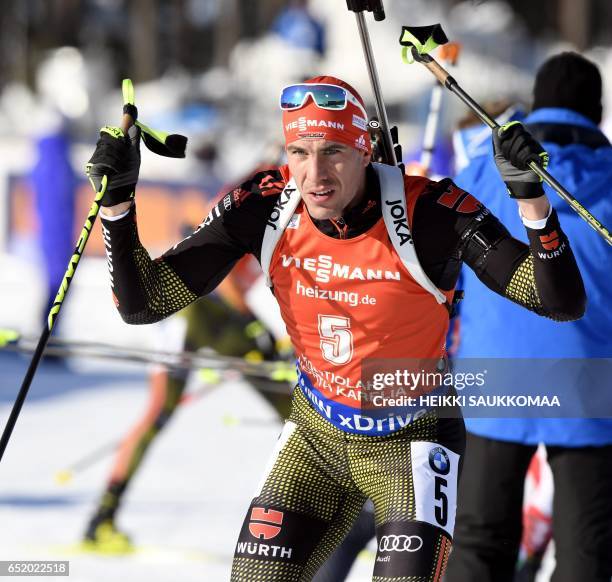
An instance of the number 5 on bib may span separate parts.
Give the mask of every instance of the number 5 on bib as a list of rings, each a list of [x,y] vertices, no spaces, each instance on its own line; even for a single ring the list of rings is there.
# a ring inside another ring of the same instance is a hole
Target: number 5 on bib
[[[350,329],[350,318],[346,317],[322,315],[318,314],[318,326],[320,338],[320,343],[322,354],[324,359],[336,365],[343,365],[348,363],[352,359],[353,353],[353,335]]]

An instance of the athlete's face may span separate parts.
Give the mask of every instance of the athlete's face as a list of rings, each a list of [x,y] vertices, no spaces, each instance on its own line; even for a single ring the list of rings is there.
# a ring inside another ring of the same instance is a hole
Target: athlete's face
[[[287,145],[287,153],[289,169],[295,180],[310,215],[316,219],[340,218],[346,209],[357,204],[364,194],[365,188],[365,169],[370,160],[370,155],[344,144],[322,139],[301,139]]]

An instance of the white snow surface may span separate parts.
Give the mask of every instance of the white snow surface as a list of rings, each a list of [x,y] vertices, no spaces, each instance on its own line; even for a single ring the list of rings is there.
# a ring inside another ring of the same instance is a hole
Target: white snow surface
[[[68,368],[43,363],[37,374],[0,468],[0,560],[70,560],[70,581],[75,582],[129,581],[165,582],[178,579],[184,582],[228,580],[234,545],[252,495],[281,427],[272,411],[245,383],[231,382],[179,409],[161,436],[155,442],[130,487],[117,524],[131,535],[140,550],[135,556],[107,557],[74,552],[108,475],[112,455],[76,475],[67,485],[56,484],[55,475],[95,448],[122,436],[143,411],[147,396],[145,371],[137,366],[112,367],[71,362]],[[5,424],[11,403],[27,366],[26,358],[0,355],[0,427]],[[372,561],[360,558],[349,581],[354,582],[370,580]],[[239,424],[230,427],[224,421],[225,414],[241,420]]]

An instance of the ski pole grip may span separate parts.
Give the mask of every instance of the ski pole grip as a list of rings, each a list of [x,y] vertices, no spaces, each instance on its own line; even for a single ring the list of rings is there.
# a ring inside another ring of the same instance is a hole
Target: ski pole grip
[[[381,21],[385,19],[385,14],[382,0],[346,0],[349,11],[358,12],[373,12],[374,18],[377,21]]]
[[[134,103],[134,88],[131,79],[124,79],[122,82],[122,91],[124,104],[123,111],[123,115],[121,123],[121,129],[126,136],[131,126],[135,124],[138,115],[136,107]]]
[[[383,21],[385,18],[385,14],[383,5],[381,0],[372,0],[372,10],[375,21]]]
[[[135,121],[133,117],[128,113],[124,113],[122,117],[121,126],[122,132],[123,130],[124,135],[128,135],[128,130],[134,125]]]
[[[434,58],[429,55],[421,55],[419,56],[415,56],[415,60],[420,61],[436,78],[441,84],[449,88],[457,82],[453,78]],[[416,52],[413,48],[413,56]]]

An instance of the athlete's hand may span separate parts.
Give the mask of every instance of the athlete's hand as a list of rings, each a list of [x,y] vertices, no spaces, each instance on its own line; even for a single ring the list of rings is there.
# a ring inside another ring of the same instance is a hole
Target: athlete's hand
[[[93,155],[86,166],[86,173],[95,190],[99,190],[103,175],[106,175],[108,180],[106,191],[101,201],[101,206],[113,206],[131,200],[134,196],[135,189],[139,174],[140,162],[140,128],[133,125],[125,136],[123,130],[117,127],[103,127]]]
[[[529,169],[529,163],[534,161],[544,168],[548,165],[548,155],[541,146],[529,133],[520,122],[513,121],[493,131],[494,159],[500,174],[507,187],[510,197],[518,199],[531,199],[541,197],[544,193],[541,180],[534,172]]]

